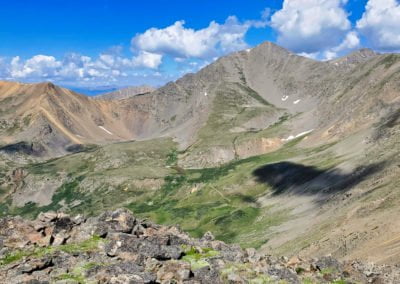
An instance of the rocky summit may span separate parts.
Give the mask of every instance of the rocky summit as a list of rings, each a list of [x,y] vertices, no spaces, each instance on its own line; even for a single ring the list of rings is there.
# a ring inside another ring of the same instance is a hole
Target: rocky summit
[[[341,262],[330,256],[321,257],[317,259],[304,259],[294,256],[289,259],[285,257],[276,258],[266,254],[262,254],[253,248],[243,249],[236,245],[230,245],[215,239],[209,231],[200,239],[192,238],[177,227],[157,225],[147,220],[137,219],[127,208],[104,212],[97,217],[84,218],[81,214],[73,217],[63,213],[49,212],[40,214],[36,220],[29,221],[16,217],[8,217],[0,220],[0,283],[7,283],[115,283],[265,283],[400,283],[400,267],[369,265],[354,261],[350,262]]]

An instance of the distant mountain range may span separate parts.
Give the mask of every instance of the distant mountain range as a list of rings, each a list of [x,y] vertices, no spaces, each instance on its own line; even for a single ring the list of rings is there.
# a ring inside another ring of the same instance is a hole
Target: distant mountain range
[[[295,55],[271,43],[265,43],[251,50],[239,52],[222,58],[194,74],[187,75],[156,90],[150,86],[130,87],[94,97],[87,97],[49,83],[25,84],[2,82],[0,92],[4,120],[0,138],[6,144],[25,142],[33,142],[50,156],[63,154],[68,147],[74,144],[97,144],[165,136],[173,137],[183,149],[191,145],[191,151],[202,153],[196,163],[202,166],[226,162],[238,156],[246,156],[263,152],[265,147],[261,141],[254,142],[251,133],[265,129],[284,118],[297,117],[290,120],[290,128],[280,134],[278,138],[294,135],[315,129],[314,134],[329,130],[325,138],[354,131],[351,126],[355,122],[358,128],[371,123],[377,118],[363,119],[368,108],[376,105],[378,97],[369,97],[352,106],[351,102],[361,95],[356,89],[365,86],[365,78],[360,77],[366,68],[372,71],[365,77],[374,76],[375,80],[387,80],[387,76],[381,79],[380,67],[385,62],[396,65],[390,54],[378,55],[369,50],[361,50],[350,55],[330,62],[320,62]],[[248,150],[235,151],[234,141],[242,141],[253,146]],[[281,142],[270,142],[275,145]]]
[[[129,98],[138,95],[142,95],[150,93],[156,90],[156,88],[150,86],[144,85],[140,86],[134,86],[123,88],[122,89],[114,90],[110,92],[98,95],[94,98],[109,100],[119,100]]]
[[[95,96],[111,92],[113,92],[119,89],[118,87],[103,86],[97,87],[76,87],[62,86],[69,89],[75,92],[89,96]]]
[[[194,74],[188,74],[157,89],[145,86],[124,89],[94,97],[85,96],[49,83],[28,84],[0,81],[0,210],[5,214],[32,216],[41,211],[58,210],[95,213],[108,208],[126,206],[138,214],[166,224],[177,223],[196,237],[210,229],[220,240],[254,246],[276,253],[312,255],[332,254],[340,258],[362,258],[384,263],[399,261],[400,244],[395,237],[400,234],[398,216],[400,161],[400,54],[378,54],[366,48],[331,61],[321,62],[294,54],[270,42],[266,42],[252,49],[236,52],[221,58]]]

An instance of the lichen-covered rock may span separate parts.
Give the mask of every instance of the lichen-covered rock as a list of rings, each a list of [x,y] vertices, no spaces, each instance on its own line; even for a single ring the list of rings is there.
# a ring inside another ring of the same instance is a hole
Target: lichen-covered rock
[[[170,260],[172,261],[168,261],[164,262],[157,272],[157,281],[161,283],[167,283],[165,282],[175,281],[182,282],[190,279],[191,275],[191,267],[189,263],[182,261],[178,261]]]
[[[245,250],[236,245],[230,245],[214,239],[212,233],[208,232],[200,239],[192,238],[177,227],[162,226],[135,218],[130,211],[123,209],[104,213],[98,217],[85,218],[81,216],[71,217],[65,214],[52,212],[40,214],[37,220],[27,221],[17,217],[0,219],[0,284],[27,283],[37,284],[52,283],[62,284],[81,283],[107,283],[111,284],[134,283],[261,283],[272,283],[282,281],[289,283],[302,283],[306,281],[313,283],[331,283],[337,281],[348,283],[400,283],[400,268],[352,262],[342,263],[329,256],[308,260],[294,256],[289,259],[285,257],[278,258],[258,253],[256,249],[249,248]]]
[[[102,214],[99,218],[99,221],[104,224],[102,224],[107,230],[107,232],[114,232],[131,233],[133,228],[135,224],[135,219],[131,213],[126,209],[118,209],[118,210],[111,212],[106,212]]]

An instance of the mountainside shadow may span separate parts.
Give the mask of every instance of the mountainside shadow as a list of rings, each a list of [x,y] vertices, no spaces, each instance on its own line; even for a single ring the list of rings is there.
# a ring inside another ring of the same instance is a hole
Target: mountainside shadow
[[[23,141],[12,144],[9,144],[2,147],[0,147],[0,152],[3,152],[9,154],[21,154],[30,155],[34,156],[39,157],[43,156],[45,154],[46,150],[40,143],[28,142]]]
[[[369,176],[379,171],[384,167],[384,163],[373,164],[359,167],[350,173],[343,173],[340,169],[326,170],[322,170],[312,166],[308,166],[285,161],[266,165],[259,168],[253,171],[253,175],[256,177],[258,182],[268,184],[272,189],[274,195],[289,193],[302,195],[325,194],[329,194],[346,191],[364,180]]]

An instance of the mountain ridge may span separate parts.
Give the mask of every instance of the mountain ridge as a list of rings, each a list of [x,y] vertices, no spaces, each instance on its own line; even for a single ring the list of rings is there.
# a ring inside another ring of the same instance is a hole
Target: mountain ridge
[[[340,259],[351,260],[356,258],[379,263],[398,263],[400,247],[394,236],[399,235],[398,207],[400,120],[400,54],[374,54],[366,49],[344,57],[345,65],[336,65],[332,62],[320,62],[293,54],[271,43],[266,43],[252,49],[238,52],[221,58],[194,74],[189,74],[150,93],[121,100],[106,101],[84,97],[64,89],[49,85],[30,86],[14,85],[0,89],[0,109],[2,116],[0,135],[2,146],[0,150],[0,215],[20,215],[33,218],[43,211],[60,210],[75,213],[95,214],[103,210],[122,206],[131,209],[139,216],[169,225],[178,224],[193,236],[199,237],[211,230],[217,239],[259,249],[277,255],[297,255],[311,257],[331,254]]]
[[[344,80],[345,73],[352,77],[351,71],[359,65],[390,55],[379,55],[367,49],[362,49],[335,61],[321,62],[296,55],[270,42],[266,42],[249,50],[236,52],[221,58],[194,74],[189,74],[156,90],[138,97],[136,96],[105,102],[82,96],[65,89],[58,89],[53,85],[23,85],[45,93],[51,89],[60,96],[74,97],[73,102],[67,106],[56,99],[44,99],[44,119],[48,121],[51,113],[50,123],[55,125],[64,135],[61,139],[66,143],[55,152],[62,154],[69,141],[73,144],[108,143],[114,141],[142,140],[165,136],[173,137],[178,143],[181,149],[185,149],[195,143],[210,117],[216,96],[215,92],[229,93],[233,91],[245,101],[236,104],[235,109],[242,109],[249,115],[250,120],[242,125],[234,125],[228,132],[247,131],[251,129],[265,129],[269,124],[277,121],[279,117],[287,113],[294,115],[300,113],[300,124],[293,123],[298,134],[316,128],[321,116],[315,114],[327,105],[324,101],[328,101],[339,88],[334,81]],[[86,107],[90,113],[97,113],[95,117],[86,114],[84,122],[71,113],[71,108],[78,109],[77,103]],[[256,116],[259,102],[263,105],[270,104],[276,108],[268,117],[267,112]],[[337,69],[337,62],[345,62],[346,69]],[[5,142],[10,141],[9,135],[3,138]],[[66,121],[58,121],[56,121],[66,115]],[[250,99],[254,101],[249,104],[243,102]],[[80,130],[78,125],[88,125]],[[59,115],[51,114],[58,110]]]
[[[134,86],[122,88],[108,93],[100,94],[93,97],[97,99],[114,100],[120,100],[129,98],[138,95],[143,95],[149,93],[150,93],[156,90],[157,89],[153,87],[148,85],[142,85],[138,86]]]

